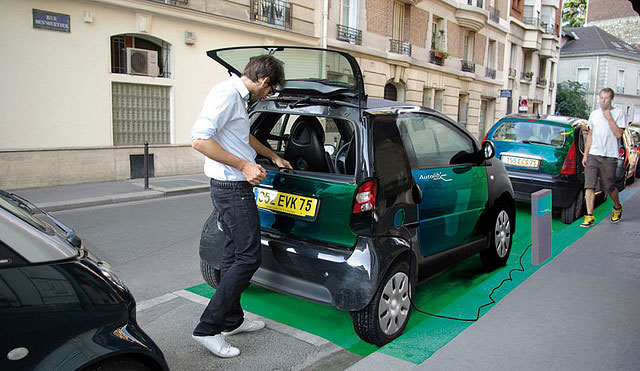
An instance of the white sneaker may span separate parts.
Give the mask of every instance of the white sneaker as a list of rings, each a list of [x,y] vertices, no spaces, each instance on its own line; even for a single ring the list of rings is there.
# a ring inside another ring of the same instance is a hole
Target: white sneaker
[[[242,324],[237,328],[231,331],[227,332],[223,331],[221,335],[228,336],[233,335],[244,332],[253,332],[261,329],[265,327],[265,322],[258,320],[249,320],[245,318]]]
[[[229,358],[237,356],[240,354],[240,350],[225,341],[224,336],[220,334],[213,336],[198,336],[192,335],[193,339],[215,355],[222,358]]]

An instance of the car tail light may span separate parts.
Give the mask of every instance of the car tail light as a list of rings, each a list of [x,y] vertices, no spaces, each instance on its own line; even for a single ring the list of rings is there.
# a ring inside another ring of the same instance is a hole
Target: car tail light
[[[353,211],[354,214],[374,210],[377,191],[377,179],[372,179],[367,181],[366,181],[358,187],[355,197]]]
[[[626,157],[626,151],[624,147],[620,147],[619,150],[619,158],[621,158],[621,159]]]
[[[570,148],[565,159],[562,170],[561,169],[561,174],[570,175],[576,175],[577,171],[576,170],[576,156],[575,143],[576,142],[572,143]]]

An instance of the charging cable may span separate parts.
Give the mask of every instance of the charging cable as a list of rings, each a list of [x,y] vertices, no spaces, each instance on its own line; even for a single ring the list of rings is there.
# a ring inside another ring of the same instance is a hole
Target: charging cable
[[[509,281],[513,281],[512,273],[517,272],[524,272],[524,268],[522,262],[523,257],[531,246],[530,243],[519,258],[519,263],[520,267],[518,268],[511,269],[508,274],[508,277],[503,280],[498,286],[494,287],[489,295],[489,302],[478,307],[476,317],[474,318],[459,318],[453,317],[430,313],[422,310],[418,308],[415,304],[411,295],[411,289],[409,293],[409,297],[411,305],[416,311],[426,315],[444,319],[456,320],[457,321],[473,322],[477,321],[480,317],[480,313],[483,308],[492,305],[496,303],[492,296],[505,282]],[[412,268],[411,260],[413,255],[414,254],[410,253],[410,278],[412,274],[411,270]]]

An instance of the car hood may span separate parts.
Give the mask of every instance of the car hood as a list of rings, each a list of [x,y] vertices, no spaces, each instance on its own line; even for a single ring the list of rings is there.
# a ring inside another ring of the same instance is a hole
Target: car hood
[[[362,74],[359,66],[354,57],[345,52],[318,48],[286,46],[247,46],[241,47],[222,48],[208,51],[207,55],[227,69],[230,74],[241,75],[244,68],[251,58],[258,55],[269,54],[273,56],[283,63],[286,80],[285,85],[278,87],[277,91],[280,95],[304,97],[328,98],[353,102],[358,100],[365,105],[366,99]]]

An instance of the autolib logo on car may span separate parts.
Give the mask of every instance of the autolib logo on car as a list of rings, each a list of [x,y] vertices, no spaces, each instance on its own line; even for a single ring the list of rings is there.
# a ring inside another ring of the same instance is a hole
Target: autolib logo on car
[[[441,180],[446,181],[444,182],[452,181],[452,179],[446,179],[447,174],[444,174],[440,172],[434,172],[436,173],[425,175],[421,175],[419,176],[419,180],[430,180],[434,181]]]

